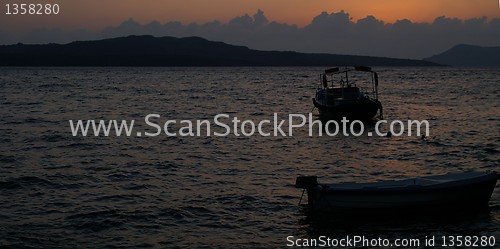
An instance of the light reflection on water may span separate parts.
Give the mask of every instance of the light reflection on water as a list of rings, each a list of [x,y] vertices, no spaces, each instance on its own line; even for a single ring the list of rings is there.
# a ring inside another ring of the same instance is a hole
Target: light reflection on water
[[[146,114],[159,113],[163,119],[210,119],[217,114],[224,113],[243,119],[260,120],[270,118],[276,112],[285,117],[290,113],[308,113],[312,108],[311,97],[314,93],[320,68],[1,68],[0,73],[1,132],[0,169],[0,244],[40,247],[98,247],[128,246],[134,247],[207,246],[231,247],[245,245],[256,247],[285,245],[287,235],[310,236],[357,233],[395,237],[399,235],[420,236],[427,233],[498,235],[500,220],[500,193],[498,189],[494,192],[489,213],[436,221],[432,219],[408,220],[354,224],[333,221],[325,226],[311,223],[297,205],[301,191],[292,187],[297,174],[318,175],[323,182],[371,181],[468,170],[500,170],[499,71],[440,68],[379,68],[381,100],[387,120],[403,119],[430,120],[432,134],[424,140],[419,137],[308,137],[307,130],[298,130],[293,137],[108,137],[72,137],[68,123],[69,119],[136,119],[140,124]]]

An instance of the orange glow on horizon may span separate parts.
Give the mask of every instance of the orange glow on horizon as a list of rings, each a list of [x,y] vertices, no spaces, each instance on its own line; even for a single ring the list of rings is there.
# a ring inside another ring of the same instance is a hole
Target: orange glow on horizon
[[[247,14],[251,16],[259,9],[263,10],[268,20],[282,23],[295,24],[302,27],[310,24],[314,17],[325,11],[329,13],[342,11],[348,12],[354,21],[371,15],[388,23],[403,19],[408,19],[414,22],[431,22],[439,16],[464,19],[477,18],[485,16],[489,18],[500,18],[499,3],[495,0],[369,0],[249,0],[170,0],[166,1],[154,0],[139,1],[135,0],[88,0],[86,1],[67,1],[61,2],[61,15],[49,17],[31,16],[14,16],[0,15],[0,23],[6,23],[10,25],[1,25],[0,29],[30,29],[42,27],[46,28],[83,29],[97,30],[111,26],[116,26],[130,18],[144,24],[155,20],[164,23],[174,21],[179,21],[184,24],[196,23],[201,24],[216,20],[226,23],[235,17]]]
[[[489,18],[500,18],[500,10],[497,5],[496,1],[480,0],[430,0],[408,1],[386,0],[381,0],[375,1],[379,4],[363,4],[367,2],[363,0],[351,0],[353,13],[357,13],[355,19],[364,18],[368,13],[386,22],[392,23],[398,20],[408,19],[414,22],[425,22],[429,23],[435,20],[437,17],[444,16],[451,18],[467,19],[478,18],[485,16]]]

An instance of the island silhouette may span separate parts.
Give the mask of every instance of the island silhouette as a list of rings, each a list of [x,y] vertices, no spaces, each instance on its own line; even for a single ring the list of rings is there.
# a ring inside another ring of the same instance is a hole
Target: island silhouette
[[[155,37],[148,35],[131,36],[91,41],[77,41],[66,44],[24,44],[4,45],[0,46],[0,66],[330,66],[334,65],[351,66],[359,65],[378,66],[437,66],[438,64],[430,61],[367,56],[312,53],[302,53],[290,51],[261,51],[242,46],[231,45],[221,42],[211,41],[198,37],[177,38],[173,37]]]
[[[444,52],[424,59],[424,60],[429,61],[440,64],[458,67],[500,67],[500,47],[488,47],[469,45],[463,44],[459,44]]]

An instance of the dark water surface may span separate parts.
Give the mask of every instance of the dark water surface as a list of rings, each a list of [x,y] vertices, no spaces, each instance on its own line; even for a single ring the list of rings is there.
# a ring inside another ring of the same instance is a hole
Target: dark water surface
[[[309,137],[306,130],[297,130],[292,137],[170,137],[163,135],[156,137],[92,137],[72,136],[68,120],[87,119],[135,119],[139,126],[144,127],[144,117],[151,113],[161,114],[162,119],[212,119],[216,114],[225,113],[239,118],[257,120],[270,119],[275,112],[285,116],[291,113],[309,113],[312,108],[311,98],[314,93],[320,68],[0,68],[0,214],[0,245],[18,247],[48,248],[183,247],[285,247],[287,236],[312,238],[322,235],[334,237],[351,234],[392,238],[412,238],[430,235],[494,235],[500,244],[500,188],[495,189],[488,212],[444,218],[415,218],[411,215],[386,221],[367,222],[332,221],[319,225],[310,221],[298,204],[301,191],[292,187],[298,174],[318,175],[325,182],[370,181],[472,170],[500,170],[500,70],[481,69],[419,68],[400,69],[379,68],[381,98],[387,120],[427,119],[431,125],[430,136],[424,140],[419,137],[373,137],[363,136]]]

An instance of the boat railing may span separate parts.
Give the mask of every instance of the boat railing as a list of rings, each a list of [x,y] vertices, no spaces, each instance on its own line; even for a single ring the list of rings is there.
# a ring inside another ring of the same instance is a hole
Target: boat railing
[[[357,87],[359,88],[361,93],[365,96],[375,100],[379,99],[378,98],[378,74],[369,67],[363,66],[357,66],[353,68],[345,68],[341,70],[337,67],[326,69],[324,73],[320,74],[320,80],[321,84],[317,91],[317,92],[322,89],[326,89],[338,87],[342,88]],[[371,87],[358,87],[357,84],[349,80],[349,72],[352,71],[365,72],[371,74],[370,81],[371,79]],[[337,77],[333,77],[337,75],[341,75],[339,80]]]

